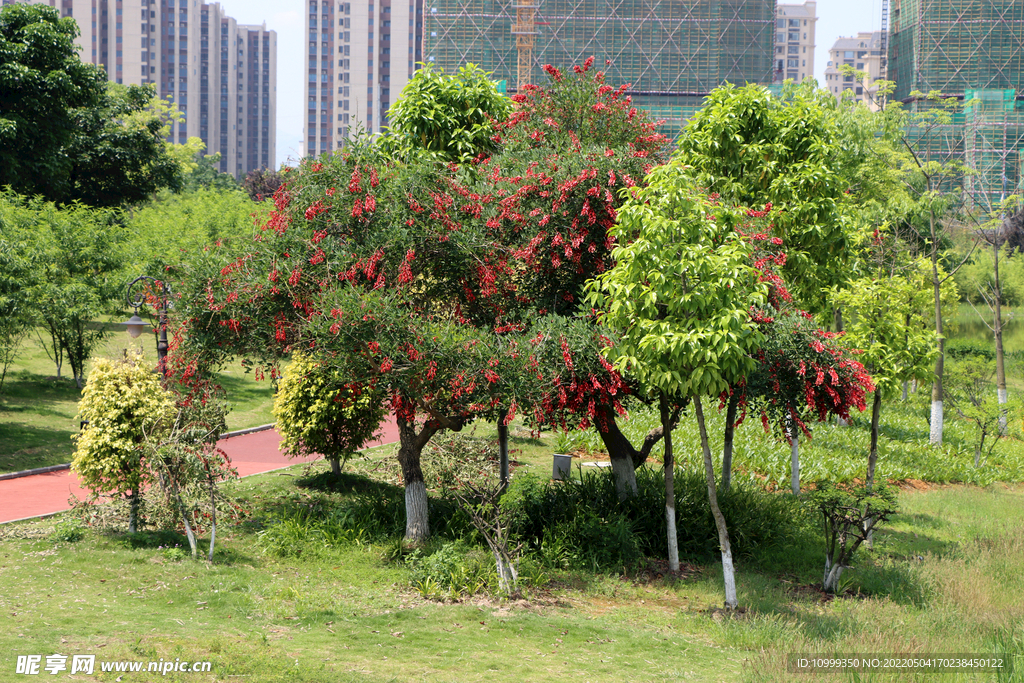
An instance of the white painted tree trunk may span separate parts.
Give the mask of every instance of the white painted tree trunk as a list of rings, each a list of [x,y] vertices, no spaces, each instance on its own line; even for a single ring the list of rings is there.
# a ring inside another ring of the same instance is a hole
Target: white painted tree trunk
[[[418,542],[426,540],[430,536],[429,526],[428,501],[425,483],[421,480],[418,481],[407,482],[405,486],[405,496],[407,519],[406,532],[405,536],[406,540]]]
[[[930,442],[933,444],[941,444],[943,439],[943,400],[933,400],[931,404],[930,427]]]
[[[791,486],[793,495],[799,495],[800,491],[800,475],[799,452],[799,441],[797,436],[793,432],[796,430],[791,429],[790,441],[791,447]]]
[[[667,397],[663,394],[660,399],[660,410],[665,442],[664,463],[664,475],[666,495],[666,515],[669,570],[674,573],[679,571],[678,539],[676,525],[676,520],[674,486],[674,458],[671,434],[670,413]]]
[[[335,478],[340,478],[341,472],[341,467],[340,458],[331,458],[330,461],[332,473]]]
[[[725,593],[725,608],[732,610],[737,609],[738,601],[736,590],[735,573],[726,521],[718,503],[713,465],[703,410],[699,396],[694,396],[693,401],[698,424],[703,455],[710,507],[715,520],[719,538],[723,567],[723,574]]]
[[[999,424],[999,434],[1004,437],[1007,433],[1007,414],[1005,410],[1000,411]],[[1006,388],[1002,387],[997,389],[998,405],[1005,405],[1008,400],[1008,394]]]
[[[832,565],[831,558],[826,558],[824,577],[823,580],[823,587],[826,592],[831,594],[835,594],[841,574],[844,568],[841,564]]]
[[[634,497],[638,493],[635,471],[632,460],[627,457],[612,457],[610,460],[617,493],[619,500],[624,500],[630,497]]]

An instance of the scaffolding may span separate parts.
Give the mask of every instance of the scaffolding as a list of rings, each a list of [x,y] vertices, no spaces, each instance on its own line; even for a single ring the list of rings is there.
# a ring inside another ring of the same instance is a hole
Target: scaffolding
[[[651,109],[654,118],[667,120],[662,132],[674,137],[710,90],[726,82],[771,84],[773,75],[775,0],[547,0],[541,5],[530,0],[433,0],[425,4],[424,59],[450,73],[470,61],[521,88],[525,79],[540,77],[542,65],[551,64],[565,70],[593,55],[612,84],[629,83],[628,92],[639,106]]]
[[[892,25],[889,55],[889,77],[896,82],[895,99],[906,100],[914,89],[923,92],[937,91],[949,95],[963,95],[967,89],[1015,89],[1020,93],[1024,68],[1024,3],[1019,0],[893,0],[891,21]]]
[[[1021,150],[1024,146],[1024,103],[1017,93],[1024,93],[1024,3],[1019,0],[892,0],[888,77],[896,82],[894,98],[908,104],[912,111],[921,112],[933,104],[911,97],[913,91],[926,93],[937,91],[945,97],[955,97],[963,104],[949,125],[907,130],[911,141],[924,159],[942,161],[961,160],[971,171],[956,180],[965,192],[966,203],[988,211],[998,204],[1001,194],[1021,191]]]
[[[988,211],[995,210],[1003,196],[1021,192],[1021,151],[1024,147],[1024,100],[1018,99],[1013,89],[992,90],[970,89],[965,94],[965,162],[973,172],[965,177],[965,188],[972,202],[978,207]]]
[[[516,12],[516,21],[512,28],[512,34],[516,36],[517,58],[517,90],[532,82],[533,49],[537,33],[535,19],[536,10],[540,7],[529,0],[520,0],[518,5],[514,5]]]

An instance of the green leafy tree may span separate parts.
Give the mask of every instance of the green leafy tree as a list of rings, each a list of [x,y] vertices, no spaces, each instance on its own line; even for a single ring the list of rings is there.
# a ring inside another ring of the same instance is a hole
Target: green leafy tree
[[[967,259],[950,262],[948,251],[950,229],[971,220],[967,206],[971,198],[961,185],[970,172],[957,151],[965,144],[963,137],[966,127],[952,125],[957,109],[961,106],[955,98],[945,98],[936,91],[925,94],[916,90],[912,94],[914,111],[901,110],[900,124],[904,131],[902,142],[902,155],[895,159],[905,187],[914,204],[912,215],[907,219],[907,225],[913,232],[920,250],[928,258],[931,268],[929,287],[932,294],[933,325],[938,352],[934,359],[930,424],[930,442],[937,445],[942,443],[944,418],[944,373],[946,328],[948,321],[943,312],[943,291],[945,283],[953,277]]]
[[[670,569],[678,569],[678,550],[675,526],[670,408],[672,402],[692,401],[699,427],[710,506],[718,528],[725,583],[726,607],[736,609],[737,601],[732,554],[726,522],[717,502],[715,478],[701,398],[719,395],[754,369],[753,355],[763,339],[749,312],[750,307],[766,301],[768,286],[760,281],[750,261],[752,247],[734,228],[741,216],[698,192],[679,159],[650,172],[647,187],[632,191],[632,198],[619,213],[619,223],[612,233],[622,239],[613,253],[617,264],[592,282],[588,301],[602,311],[602,322],[617,333],[610,353],[614,366],[658,394],[665,439],[666,510]]]
[[[373,437],[385,415],[383,396],[363,386],[354,385],[336,368],[315,361],[306,355],[296,352],[280,380],[274,402],[273,410],[285,451],[294,456],[316,454],[324,456],[330,463],[335,476],[340,476],[341,468],[349,457]]]
[[[441,161],[468,161],[479,154],[492,152],[496,147],[492,139],[496,132],[494,124],[505,119],[512,109],[511,102],[496,90],[495,83],[488,78],[489,74],[472,63],[459,68],[458,73],[449,75],[434,71],[429,64],[416,71],[388,113],[388,132],[384,144],[400,156],[407,156],[415,150],[425,152],[431,157]]]
[[[16,226],[22,242],[10,255],[22,255],[16,259],[25,279],[20,281],[19,305],[28,307],[27,315],[44,330],[48,339],[42,343],[54,362],[59,378],[65,358],[70,363],[75,381],[81,389],[85,363],[96,345],[106,333],[105,326],[98,321],[102,315],[117,310],[121,292],[120,270],[123,266],[125,234],[116,212],[77,205],[58,206],[38,199],[28,199],[9,193],[0,194],[0,212],[6,225]]]
[[[196,259],[207,250],[219,244],[232,243],[250,239],[257,229],[257,225],[268,213],[267,207],[255,203],[243,192],[236,189],[223,191],[210,187],[174,193],[165,190],[158,193],[153,200],[132,211],[126,222],[129,243],[127,249],[138,272],[155,274]]]
[[[880,416],[883,399],[896,395],[908,380],[927,378],[929,366],[933,361],[937,352],[930,311],[931,294],[928,288],[930,264],[925,259],[907,260],[897,255],[879,262],[873,275],[854,280],[847,289],[835,291],[831,296],[834,302],[848,312],[845,342],[851,347],[863,351],[859,358],[871,374],[875,387],[872,406],[871,433],[866,476],[867,486],[873,485],[877,460]],[[946,306],[955,306],[957,297],[952,280],[946,280]],[[875,249],[880,252],[887,247],[881,235]],[[891,249],[901,249],[898,242],[891,242]]]
[[[740,88],[729,85],[717,88],[707,97],[704,107],[693,116],[680,138],[675,160],[691,167],[699,185],[726,201],[746,206],[772,205],[776,210],[770,234],[784,239],[788,257],[782,273],[802,307],[817,313],[824,310],[826,289],[845,280],[855,238],[855,227],[845,218],[846,190],[850,188],[842,166],[850,155],[844,150],[835,97],[808,84],[786,90],[781,98],[772,96],[764,87],[753,85]]]
[[[141,202],[160,187],[181,188],[182,167],[164,140],[166,122],[153,106],[154,92],[151,86],[127,86],[110,83],[101,67],[82,63],[73,42],[79,33],[75,20],[69,17],[60,18],[58,10],[42,5],[17,3],[0,7],[0,187],[10,186],[13,191],[62,203],[80,201],[93,206],[113,207]]]
[[[16,3],[0,7],[0,187],[7,186],[17,192],[28,194],[39,193],[53,199],[62,199],[69,195],[74,159],[66,153],[78,136],[78,111],[99,105],[104,95],[106,76],[101,68],[80,62],[73,40],[78,36],[77,23],[70,17],[60,18],[58,10],[42,5]]]
[[[219,168],[221,157],[219,152],[213,154],[205,155],[200,151],[193,156],[194,168],[187,169],[183,179],[183,191],[192,191],[204,189],[220,192],[226,192],[241,189],[241,184],[229,173],[221,172]]]
[[[59,377],[62,359],[66,358],[71,367],[73,378],[80,389],[83,385],[85,364],[94,349],[107,333],[107,326],[99,321],[104,314],[118,310],[122,294],[120,273],[125,261],[124,245],[125,235],[116,215],[109,211],[76,205],[59,208],[52,204],[32,200],[25,204],[26,209],[35,214],[35,242],[39,257],[38,277],[32,291],[32,306],[49,337],[46,347],[51,351]]]
[[[993,401],[993,366],[987,360],[975,357],[968,357],[952,364],[949,380],[949,397],[956,416],[972,425],[975,433],[974,452],[975,467],[980,467],[983,455],[990,455],[995,446],[1006,431],[1000,422],[1005,422],[1007,413],[1016,412],[1020,403],[1016,398],[1003,401],[997,393]],[[985,449],[986,443],[991,437],[988,450]]]
[[[146,461],[146,439],[168,428],[173,417],[174,399],[163,387],[159,375],[153,372],[152,364],[145,362],[141,355],[128,355],[119,360],[97,359],[82,395],[77,419],[88,422],[86,428],[75,434],[76,448],[71,466],[84,485],[96,495],[104,494],[127,498],[130,504],[129,533],[137,531],[139,524],[139,511],[142,491],[150,479]]]
[[[2,389],[7,370],[13,363],[24,340],[31,334],[35,321],[31,293],[39,273],[32,226],[33,219],[21,206],[8,200],[10,195],[0,193],[0,391]]]
[[[170,146],[165,141],[166,123],[150,105],[157,99],[151,86],[128,86],[109,82],[98,106],[80,109],[76,114],[77,134],[65,151],[74,162],[69,176],[70,186],[66,196],[55,198],[64,201],[79,201],[92,206],[111,207],[137,204],[146,200],[158,190],[165,187],[179,191],[183,184],[183,163],[170,153]],[[194,154],[195,142],[186,149],[185,156],[189,160]]]

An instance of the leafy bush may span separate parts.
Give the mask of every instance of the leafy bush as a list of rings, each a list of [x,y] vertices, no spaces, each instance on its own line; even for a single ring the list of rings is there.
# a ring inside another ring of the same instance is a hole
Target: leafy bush
[[[321,454],[332,463],[332,468],[337,475],[348,457],[374,436],[384,416],[383,396],[363,386],[347,383],[344,374],[305,355],[296,353],[281,380],[275,399],[273,410],[284,449],[292,455]]]
[[[956,360],[964,360],[970,358],[978,358],[990,361],[995,359],[995,349],[993,344],[983,344],[975,340],[960,338],[948,339],[944,347],[945,353]]]
[[[84,536],[84,527],[79,519],[73,518],[65,518],[55,525],[50,537],[53,541],[58,542],[73,543],[81,540]]]
[[[471,595],[481,592],[498,583],[497,572],[492,558],[484,552],[458,542],[448,542],[431,554],[425,554],[419,549],[412,552],[406,559],[406,564],[411,568],[411,583],[425,598],[437,598],[462,594]]]
[[[116,361],[97,359],[82,395],[77,419],[88,422],[88,426],[73,436],[77,443],[71,466],[82,482],[94,495],[105,494],[128,497],[132,503],[129,518],[129,532],[136,531],[141,493],[150,478],[144,460],[146,438],[161,430],[167,429],[171,420],[174,402],[171,394],[162,387],[160,378],[149,364],[144,362],[141,353]]]
[[[172,562],[179,562],[188,558],[191,557],[190,553],[184,549],[179,545],[175,545],[174,547],[164,548],[162,549],[162,553],[165,559]]]
[[[650,511],[664,509],[664,484],[659,472],[645,467],[637,471],[637,496],[619,502],[611,472],[586,473],[581,479],[554,484],[529,474],[515,476],[501,505],[511,510],[512,537],[523,541],[544,565],[563,568],[614,569],[637,564],[644,557],[665,557],[666,522],[664,516]],[[768,493],[735,483],[729,492],[719,492],[720,505],[729,525],[734,555],[752,559],[786,542],[801,523],[799,506],[789,497]],[[707,498],[706,484],[702,474],[677,470],[675,484],[677,507],[677,529],[680,556],[702,561],[712,560],[718,554],[718,534]]]

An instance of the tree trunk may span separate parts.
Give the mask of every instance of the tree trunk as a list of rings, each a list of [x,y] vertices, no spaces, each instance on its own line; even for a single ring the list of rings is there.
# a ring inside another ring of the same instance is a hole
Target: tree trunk
[[[836,306],[833,310],[834,322],[835,330],[838,334],[844,332],[844,324],[842,312],[842,309]]]
[[[723,491],[729,491],[731,484],[731,475],[736,415],[738,407],[739,397],[734,391],[727,404],[726,421],[724,433],[723,454],[721,480],[721,486]]]
[[[664,473],[666,497],[666,515],[669,570],[674,573],[679,571],[678,540],[676,525],[675,499],[674,492],[674,462],[671,435],[672,428],[670,412],[667,397],[663,394],[659,398],[661,419],[665,442],[664,461]]]
[[[618,427],[613,411],[605,407],[598,407],[595,427],[610,457],[617,493],[620,500],[635,496],[637,492],[635,472],[647,459],[652,449],[663,436],[664,426],[659,426],[653,429],[645,436],[643,444],[639,450],[635,448]],[[678,424],[680,409],[671,413],[670,422],[673,428]],[[602,425],[607,428],[602,432]]]
[[[881,389],[876,387],[873,398],[869,454],[866,476],[866,487],[870,491],[873,486],[878,452],[878,440],[881,404]],[[871,519],[865,517],[865,528],[868,547],[873,549],[873,525]]]
[[[402,471],[405,494],[407,521],[405,539],[412,542],[421,542],[429,538],[428,498],[420,463],[421,449],[438,429],[425,426],[419,434],[416,433],[414,423],[398,418],[397,422],[400,438],[398,458]]]
[[[799,452],[799,438],[795,426],[791,425],[789,432],[789,436],[791,448],[791,490],[794,495],[799,495],[800,491],[800,475]]]
[[[943,387],[944,353],[943,324],[941,304],[941,282],[938,269],[938,246],[934,213],[934,209],[930,209],[930,216],[931,258],[936,332],[939,352],[935,364],[932,393],[930,428],[930,442],[934,445],[941,445],[943,438]]]
[[[340,458],[335,457],[333,458],[328,458],[331,466],[332,474],[335,479],[340,479],[341,475],[341,467]]]
[[[128,533],[136,533],[138,529],[139,494],[138,488],[131,492],[129,499],[129,522]]]
[[[868,462],[866,476],[866,487],[870,490],[873,485],[878,452],[878,442],[881,402],[881,392],[880,388],[876,387],[873,400],[870,437],[870,444]]]
[[[192,557],[197,556],[197,542],[186,512],[177,483],[168,475],[167,480],[169,480],[172,494],[185,527],[187,539],[189,543]],[[161,473],[161,480],[165,476]]]
[[[710,507],[717,526],[722,557],[725,592],[725,606],[729,609],[736,609],[738,604],[733,563],[729,538],[726,522],[718,504],[712,460],[702,405],[699,397],[694,397],[694,405],[699,427]]]
[[[212,562],[213,560],[216,535],[216,523],[217,525],[215,493],[216,491],[214,480],[211,475],[208,480],[211,505],[211,533],[208,556],[208,561]]]
[[[831,558],[827,557],[823,582],[823,588],[825,592],[834,595],[836,592],[841,574],[844,568],[841,563],[832,564]]]
[[[999,405],[1005,405],[1008,399],[1006,385],[1001,314],[1001,288],[999,272],[999,233],[994,241],[994,319],[993,328],[996,352],[996,370],[997,400]],[[1003,436],[1007,435],[1007,411],[1001,410],[999,418],[999,435]]]

